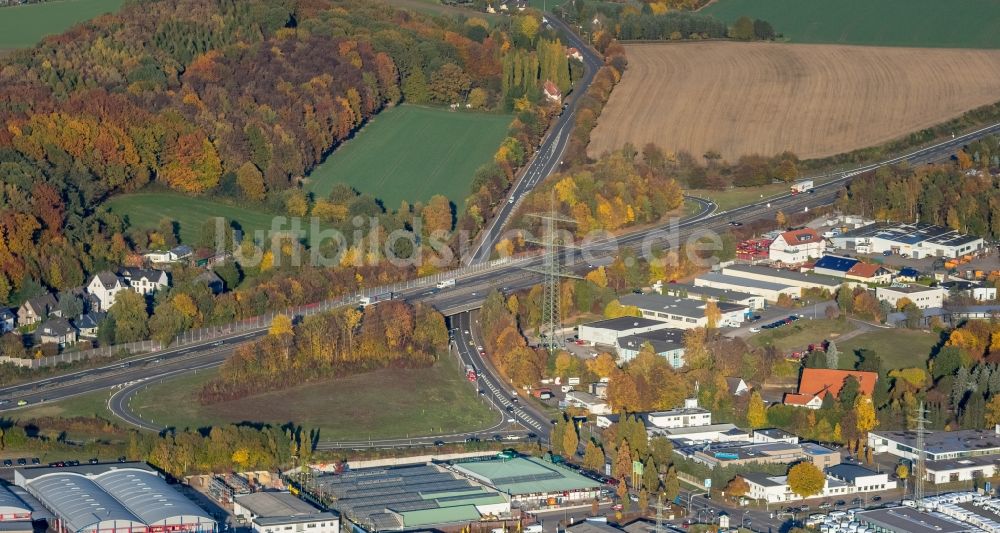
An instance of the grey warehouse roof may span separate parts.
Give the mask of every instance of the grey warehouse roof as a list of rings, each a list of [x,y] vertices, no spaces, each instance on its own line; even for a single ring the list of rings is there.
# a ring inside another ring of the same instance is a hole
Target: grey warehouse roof
[[[728,275],[715,272],[709,272],[699,276],[699,279],[709,282],[718,283],[723,283],[759,289],[774,291],[782,291],[793,287],[789,285],[759,280]],[[702,289],[705,287],[697,287],[697,289]]]
[[[92,480],[80,475],[67,472],[60,474],[54,474],[35,479],[30,482],[29,488],[42,502],[47,507],[53,510],[63,521],[67,531],[75,532],[99,529],[98,525],[104,522],[124,522],[133,524],[138,527],[144,527],[142,521]]]
[[[111,521],[130,523],[138,527],[157,525],[206,524],[205,530],[214,530],[214,520],[208,513],[170,486],[149,467],[143,463],[87,465],[65,468],[37,468],[17,469],[16,476],[19,483],[64,522],[68,531],[72,532],[93,530],[103,523]]]
[[[638,295],[634,294],[622,295],[619,300],[622,305],[633,306],[646,310],[664,312],[692,318],[705,318],[705,302],[697,300],[652,294]],[[746,309],[745,306],[723,302],[717,302],[717,306],[722,313]]]
[[[0,514],[5,514],[3,515],[18,513],[18,514],[29,513],[34,510],[15,494],[5,485],[0,485]]]
[[[95,480],[104,490],[126,506],[147,525],[164,525],[186,523],[192,518],[200,518],[206,521],[213,521],[212,517],[190,500],[168,485],[164,479],[155,474],[140,470],[127,470],[117,469],[97,476]]]
[[[839,287],[844,281],[830,276],[826,276],[819,274],[798,272],[754,265],[732,265],[724,268],[724,272],[739,272],[770,276],[776,278],[801,282],[805,282],[834,287]]]
[[[641,317],[621,317],[603,320],[582,325],[592,328],[607,329],[617,331],[625,331],[633,329],[655,326],[664,322]]]
[[[896,508],[880,509],[859,512],[855,515],[855,519],[866,525],[874,525],[880,527],[884,530],[900,533],[957,533],[971,531],[968,525],[948,520],[939,515],[927,513],[908,507],[894,507]]]
[[[294,496],[287,492],[259,492],[251,494],[238,495],[235,502],[258,517],[286,517],[294,515],[306,515],[320,513],[320,511],[305,501]]]
[[[727,289],[723,289],[711,287],[695,286],[692,284],[670,284],[664,286],[663,291],[668,294],[680,296],[682,293],[686,293],[688,298],[692,298],[699,299],[704,297],[727,301],[737,302],[758,296],[748,293]]]

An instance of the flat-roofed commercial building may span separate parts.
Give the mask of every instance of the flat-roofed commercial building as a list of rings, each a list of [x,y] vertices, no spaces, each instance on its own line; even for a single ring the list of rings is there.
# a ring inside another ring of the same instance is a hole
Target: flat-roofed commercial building
[[[924,438],[924,454],[927,461],[937,461],[951,459],[960,459],[984,456],[1000,456],[1000,433],[997,429],[981,430],[935,431],[926,432]],[[909,431],[874,431],[869,433],[868,442],[874,453],[887,453],[909,460],[918,460],[917,432]]]
[[[317,533],[338,533],[340,529],[339,517],[335,513],[322,511],[305,501],[292,495],[288,492],[259,492],[235,497],[233,515],[244,517],[256,533],[280,533],[286,531]]]
[[[619,338],[632,335],[668,328],[669,324],[662,321],[641,317],[619,317],[580,325],[578,332],[579,340],[597,345],[615,346]]]
[[[914,258],[935,257],[954,258],[978,252],[984,248],[985,244],[982,238],[966,235],[945,227],[923,223],[896,223],[883,222],[872,224],[831,237],[831,242],[838,248],[852,250],[862,253],[878,254],[886,252],[909,255]]]
[[[801,296],[801,288],[787,284],[740,277],[714,272],[710,272],[698,276],[694,281],[696,289],[737,290],[752,294],[763,300],[774,303],[782,296],[797,298]]]
[[[722,273],[725,275],[798,287],[802,289],[810,289],[827,290],[832,294],[842,285],[843,280],[833,277],[818,274],[779,269],[755,265],[734,265],[723,268]]]
[[[370,530],[395,530],[463,525],[491,517],[497,518],[510,517],[511,508],[509,499],[495,490],[439,465],[422,463],[402,466],[351,469],[335,475],[320,475],[310,482],[312,492],[325,500],[332,501],[331,507],[339,513],[344,520],[348,519]]]
[[[670,296],[683,297],[691,299],[733,303],[746,306],[751,310],[763,309],[765,304],[765,298],[745,290],[743,286],[734,289],[726,288],[718,288],[704,285],[690,284],[678,284],[672,283],[662,286],[660,292]]]
[[[598,497],[601,489],[601,483],[562,466],[533,457],[505,456],[490,460],[453,463],[454,470],[510,496],[512,502],[516,502],[523,507],[547,507],[586,504]]]
[[[708,320],[706,314],[706,307],[708,302],[668,296],[652,293],[643,295],[630,294],[622,296],[619,300],[622,305],[635,307],[639,309],[643,317],[667,323],[669,327],[681,329],[691,329],[708,326]],[[748,309],[744,306],[718,301],[716,305],[720,312],[720,317],[715,327],[738,327],[746,317]]]
[[[217,525],[211,515],[172,487],[150,467],[144,463],[114,463],[68,467],[19,468],[15,470],[15,482],[42,503],[55,517],[54,529],[61,533],[117,533],[182,532],[211,533],[216,531]]]
[[[938,287],[928,287],[920,285],[899,285],[887,287],[876,287],[876,298],[881,301],[886,301],[894,308],[898,308],[898,302],[905,298],[911,301],[920,309],[939,308],[943,306],[944,301],[948,294],[945,289]]]

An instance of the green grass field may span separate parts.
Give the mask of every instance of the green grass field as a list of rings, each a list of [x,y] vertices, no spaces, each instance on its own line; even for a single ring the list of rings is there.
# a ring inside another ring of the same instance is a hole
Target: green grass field
[[[342,182],[382,200],[387,209],[396,210],[402,200],[425,202],[435,194],[443,194],[459,206],[470,191],[470,185],[475,169],[490,159],[498,148],[513,117],[509,115],[457,112],[441,109],[403,105],[380,113],[351,140],[337,148],[327,159],[310,174],[306,188],[318,197],[326,197],[337,182]]]
[[[840,361],[842,367],[852,367],[857,358],[854,350],[865,348],[875,351],[880,357],[887,370],[912,367],[925,367],[932,350],[940,340],[937,334],[918,331],[898,329],[872,331],[847,340],[842,344],[837,342],[837,347],[841,355]]]
[[[322,440],[357,440],[400,437],[471,431],[491,426],[500,416],[488,408],[459,372],[454,361],[449,358],[430,368],[401,370],[391,369],[309,384],[286,390],[266,393],[240,400],[202,407],[194,398],[198,388],[215,374],[214,370],[153,384],[133,398],[132,405],[136,412],[145,419],[171,426],[193,428],[246,421],[279,424],[290,422],[309,428],[320,428]]]
[[[126,218],[130,226],[146,229],[155,229],[162,218],[170,218],[179,224],[180,239],[185,243],[193,243],[197,241],[203,223],[211,217],[224,217],[228,220],[237,222],[242,228],[244,235],[253,236],[252,231],[270,229],[272,220],[276,215],[255,209],[248,209],[214,200],[167,192],[139,193],[117,196],[105,203],[112,211]]]
[[[791,42],[804,43],[826,43],[889,46],[973,48],[1000,48],[1000,0],[719,0],[702,11],[730,23],[744,15],[769,21],[775,30]]]
[[[751,338],[751,343],[761,347],[771,345],[775,346],[778,350],[785,351],[804,348],[813,343],[819,343],[826,339],[836,340],[837,336],[856,329],[851,323],[845,320],[831,320],[823,319],[813,320],[803,319],[776,329],[764,330]],[[839,348],[842,353],[846,352],[844,348]]]
[[[0,49],[32,46],[46,36],[61,33],[76,24],[102,14],[117,11],[121,6],[124,0],[54,0],[42,3],[0,8]]]
[[[774,196],[785,193],[789,191],[789,185],[784,183],[764,185],[757,187],[736,187],[724,190],[695,189],[685,190],[685,194],[713,200],[718,205],[718,209],[724,211],[759,201]]]

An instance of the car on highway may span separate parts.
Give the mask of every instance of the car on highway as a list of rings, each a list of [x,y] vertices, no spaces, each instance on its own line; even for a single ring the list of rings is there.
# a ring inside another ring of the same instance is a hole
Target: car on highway
[[[742,222],[734,221],[730,221],[729,224],[731,226],[736,227],[740,227],[744,224]]]
[[[479,391],[478,391],[480,395],[485,395],[486,393],[487,392],[483,389],[479,389]]]
[[[440,447],[445,445],[445,442],[441,440],[438,440],[434,442],[434,445]]]
[[[498,434],[496,434],[491,437],[494,441],[498,442],[502,441],[502,436]]]
[[[507,406],[505,410],[509,413],[513,413],[515,410],[516,409],[512,406]]]
[[[17,402],[17,406],[24,406],[28,404],[28,402],[27,401],[22,399]]]
[[[18,458],[17,460],[17,464],[20,466],[25,466],[27,463],[27,459],[25,458]]]
[[[34,465],[39,465],[40,463],[40,459],[36,457],[31,459],[31,464]]]
[[[5,459],[3,462],[3,466],[6,467],[12,467],[13,465],[13,463],[11,459]]]
[[[752,333],[757,333],[761,331],[762,330],[758,327],[753,327],[748,330]]]
[[[465,439],[466,444],[467,443],[471,443],[480,442],[480,439],[477,437],[469,437]]]

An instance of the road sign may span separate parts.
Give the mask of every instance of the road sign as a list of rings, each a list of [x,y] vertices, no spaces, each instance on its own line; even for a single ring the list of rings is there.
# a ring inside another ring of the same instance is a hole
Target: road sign
[[[704,481],[704,488],[709,489],[712,487],[712,479],[710,478],[705,478]]]
[[[642,462],[635,459],[632,464],[633,475],[641,477],[643,474],[644,466]]]

